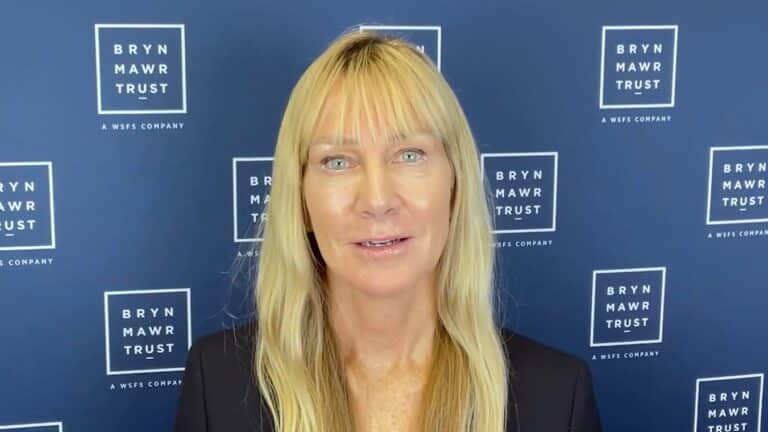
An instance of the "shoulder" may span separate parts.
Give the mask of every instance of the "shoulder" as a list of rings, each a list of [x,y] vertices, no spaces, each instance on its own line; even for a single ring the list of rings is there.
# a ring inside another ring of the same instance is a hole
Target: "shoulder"
[[[590,366],[581,358],[505,328],[500,328],[500,334],[503,340],[510,370],[510,384],[511,396],[518,407],[522,430],[534,430],[592,432],[601,431],[601,424],[595,399]]]
[[[253,350],[255,342],[255,325],[247,324],[212,333],[199,338],[192,344],[188,356],[188,364],[197,369],[206,386],[206,392],[225,398],[229,395],[244,396],[248,393],[256,392],[255,381],[252,374],[253,362]]]
[[[502,327],[500,331],[505,347],[508,360],[515,369],[520,369],[532,374],[540,374],[544,373],[557,376],[561,378],[574,377],[588,370],[588,365],[580,358],[572,354],[537,341],[531,338]]]
[[[256,331],[256,327],[254,323],[249,323],[208,334],[197,339],[190,348],[190,357],[196,355],[203,359],[207,360],[208,364],[243,362],[250,363],[254,345]]]
[[[233,432],[270,430],[263,423],[269,423],[264,404],[252,373],[252,365],[255,329],[254,325],[248,324],[209,334],[198,338],[189,349],[176,416],[175,431],[211,431],[224,430]]]

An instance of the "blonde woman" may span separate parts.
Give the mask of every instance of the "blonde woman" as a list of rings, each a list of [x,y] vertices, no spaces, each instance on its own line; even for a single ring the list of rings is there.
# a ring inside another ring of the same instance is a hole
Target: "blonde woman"
[[[273,178],[267,221],[257,231],[263,237],[255,286],[257,320],[248,325],[206,336],[191,346],[176,416],[175,432],[424,432],[596,432],[601,430],[589,369],[583,361],[497,326],[494,319],[494,256],[491,219],[474,139],[455,94],[427,57],[401,40],[369,32],[348,32],[341,36],[309,66],[293,89],[282,122],[274,155]]]

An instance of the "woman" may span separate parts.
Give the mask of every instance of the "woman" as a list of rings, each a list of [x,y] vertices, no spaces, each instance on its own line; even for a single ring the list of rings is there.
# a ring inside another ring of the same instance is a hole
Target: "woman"
[[[238,432],[253,431],[304,432],[398,431],[463,432],[593,432],[601,430],[588,367],[583,361],[496,326],[494,319],[492,226],[475,143],[456,96],[428,58],[404,41],[367,32],[350,32],[341,36],[306,70],[292,92],[281,125],[274,156],[273,181],[266,225],[258,227],[263,238],[255,290],[258,322],[201,338],[190,349],[176,420],[176,432]]]

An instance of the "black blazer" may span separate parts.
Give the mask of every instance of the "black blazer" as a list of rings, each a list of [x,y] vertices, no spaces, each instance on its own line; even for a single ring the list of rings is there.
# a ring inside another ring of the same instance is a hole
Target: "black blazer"
[[[176,414],[174,432],[273,432],[272,417],[250,375],[253,326],[241,326],[202,337],[193,344],[189,351]],[[503,328],[501,332],[505,341],[514,377],[511,383],[506,432],[601,432],[602,428],[594,395],[589,367],[584,361]]]

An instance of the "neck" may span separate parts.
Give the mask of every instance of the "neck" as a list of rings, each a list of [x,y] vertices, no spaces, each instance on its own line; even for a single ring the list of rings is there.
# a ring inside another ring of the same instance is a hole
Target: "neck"
[[[343,283],[329,283],[329,319],[336,336],[339,353],[343,363],[376,375],[384,375],[390,371],[403,368],[425,370],[429,368],[437,320],[434,283],[433,277],[417,285],[412,289],[407,289],[384,296],[375,296]]]

